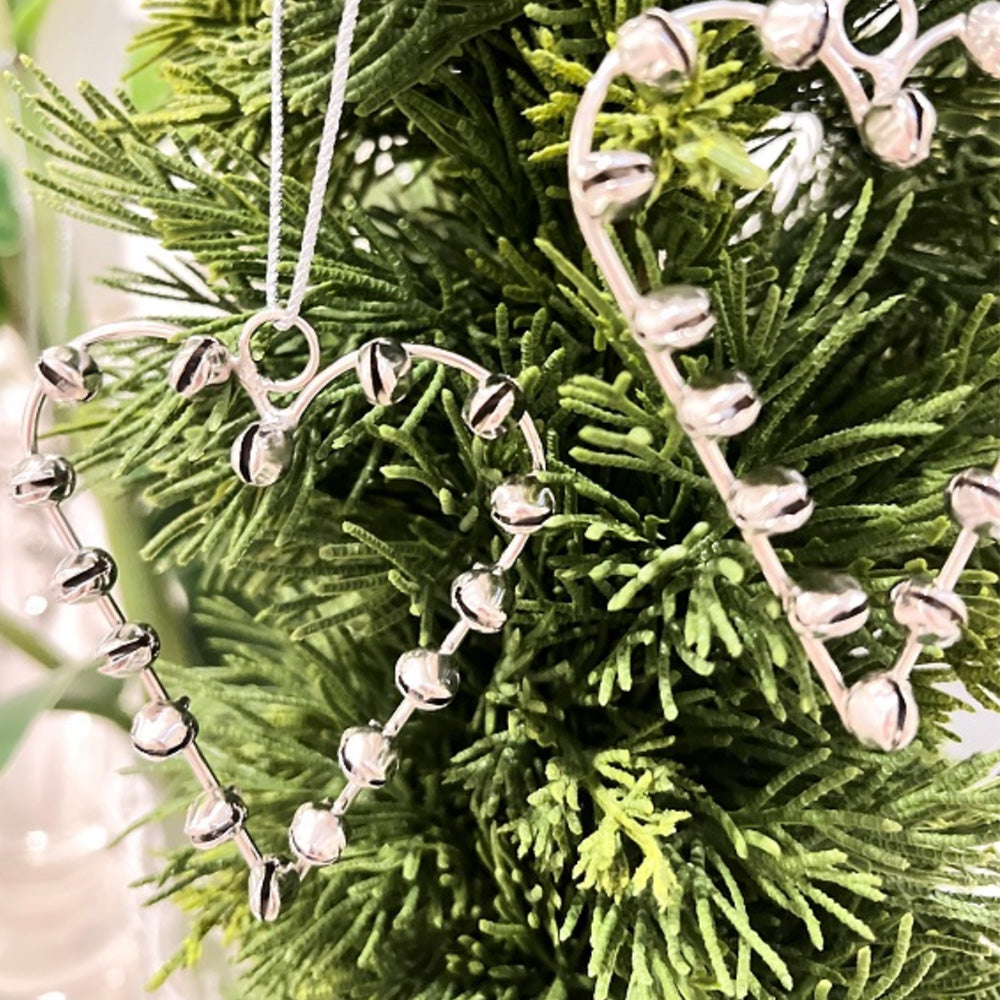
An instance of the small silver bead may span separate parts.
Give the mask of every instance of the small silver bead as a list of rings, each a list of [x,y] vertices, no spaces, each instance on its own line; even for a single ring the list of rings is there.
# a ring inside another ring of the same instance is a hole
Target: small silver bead
[[[651,190],[656,180],[656,175],[651,158],[646,154],[625,150],[591,152],[577,167],[576,173],[584,211],[590,217],[607,223],[625,214]]]
[[[223,344],[214,338],[206,336],[194,336],[187,339],[176,354],[171,365],[168,378],[172,388],[186,398],[190,398],[208,386],[224,383],[231,375],[231,359],[228,351]]]
[[[368,342],[359,349],[356,365],[356,374],[365,396],[372,405],[386,406],[401,401],[407,393],[412,361],[408,352],[402,343],[390,338],[379,338]]]
[[[308,801],[297,809],[289,830],[289,843],[296,856],[303,862],[314,867],[324,867],[334,864],[340,857],[347,845],[347,836],[342,818],[333,811],[328,802],[317,804]]]
[[[108,593],[112,588],[117,578],[117,567],[112,557],[102,549],[90,547],[79,550],[67,557],[57,566],[53,578],[53,587],[59,600],[67,605],[96,599]]]
[[[67,460],[61,457],[38,454],[32,454],[24,459],[14,468],[10,482],[10,496],[18,506],[27,507],[50,503],[59,503],[71,496],[75,488],[76,482],[75,470]]]
[[[674,16],[660,9],[652,9],[625,22],[618,31],[616,47],[622,71],[637,82],[656,86],[668,91],[680,87],[692,75],[697,53],[697,42],[690,28]]]
[[[153,701],[148,703],[135,715],[131,729],[132,743],[137,752],[152,760],[164,759],[181,751],[195,739],[198,729],[196,720],[188,711],[189,701],[186,697],[175,701]]]
[[[862,137],[869,150],[888,166],[899,169],[907,169],[925,160],[930,154],[931,144],[937,121],[935,109],[928,99],[919,91],[909,88],[875,101],[860,124]]]
[[[542,484],[534,474],[511,477],[500,483],[491,493],[491,517],[498,526],[513,535],[529,535],[540,529],[555,511],[555,496],[550,488]]]
[[[1000,539],[1000,475],[985,469],[970,468],[954,477],[947,488],[946,500],[951,516],[960,527],[976,532],[982,536]]]
[[[712,438],[729,437],[740,434],[754,424],[761,410],[761,403],[748,377],[742,373],[736,372],[686,385],[678,410],[678,419],[688,434]]]
[[[346,778],[355,784],[367,788],[378,788],[390,780],[398,764],[398,757],[391,740],[384,734],[381,727],[374,723],[349,728],[342,735],[338,755],[340,767]]]
[[[736,525],[743,530],[766,535],[773,535],[795,531],[806,523],[815,509],[805,478],[796,471],[779,468],[755,471],[734,481],[728,497],[729,512]]]
[[[88,401],[98,394],[102,381],[102,373],[86,349],[69,345],[58,345],[44,350],[36,365],[36,376],[42,391],[53,401],[63,403],[78,403]]]
[[[891,593],[895,620],[907,628],[920,643],[947,649],[961,638],[963,626],[967,623],[968,614],[964,601],[954,592],[936,590],[932,584],[917,580],[910,580],[899,583]]]
[[[829,10],[825,0],[773,0],[767,5],[760,28],[760,35],[762,46],[768,58],[784,69],[792,70],[805,69],[816,61],[826,40],[829,23]]]
[[[476,564],[472,569],[460,575],[453,581],[451,589],[451,603],[453,607],[473,630],[485,633],[497,633],[505,626],[513,600],[513,592],[508,586],[504,574],[499,568]]]
[[[249,876],[249,904],[252,915],[259,921],[271,923],[277,919],[282,909],[294,901],[300,882],[299,874],[290,860],[283,857],[267,856],[251,868]]]
[[[231,451],[231,463],[234,470],[243,482],[258,487],[267,487],[278,481],[287,469],[292,458],[292,435],[282,427],[255,421],[234,441]]]
[[[511,377],[501,374],[493,374],[481,382],[467,400],[462,411],[463,420],[471,432],[486,440],[494,440],[507,431],[511,425],[520,419],[525,409],[523,394],[518,383]]]
[[[787,610],[791,624],[798,631],[823,640],[849,635],[862,627],[867,621],[869,614],[868,597],[856,580],[845,574],[818,572],[806,577],[806,586],[797,586],[790,597]]]
[[[244,802],[234,789],[212,788],[204,791],[194,800],[187,811],[184,829],[186,835],[196,849],[207,850],[232,840],[242,828],[249,813]]]
[[[417,648],[403,653],[398,659],[395,668],[396,687],[418,710],[433,711],[444,708],[452,701],[460,686],[460,673],[452,666],[450,656],[433,649]]]
[[[645,348],[655,350],[682,350],[696,346],[708,338],[716,322],[708,292],[702,288],[690,285],[669,285],[639,298],[632,317],[632,326],[637,340]]]
[[[99,672],[107,676],[120,679],[139,673],[149,667],[156,659],[160,650],[160,640],[154,629],[146,623],[127,623],[118,627],[104,637],[98,647],[98,655],[103,659],[98,668]]]
[[[1000,3],[995,0],[988,0],[975,6],[968,12],[962,38],[970,54],[983,71],[996,78],[1000,78]]]
[[[848,693],[845,710],[845,722],[848,729],[867,747],[889,752],[904,748],[914,741],[919,728],[919,710],[914,697],[911,684],[908,680],[897,681],[888,673],[876,672],[852,685]]]

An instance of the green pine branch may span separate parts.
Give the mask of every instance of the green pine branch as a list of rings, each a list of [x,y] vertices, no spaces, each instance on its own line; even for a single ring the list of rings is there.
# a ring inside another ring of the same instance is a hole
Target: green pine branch
[[[996,898],[1000,805],[995,755],[953,764],[940,754],[955,703],[935,686],[957,676],[982,703],[997,705],[998,549],[981,546],[959,586],[971,612],[965,639],[915,676],[924,718],[920,744],[890,758],[863,751],[842,728],[583,248],[568,202],[563,157],[579,93],[637,2],[390,2],[365,9],[307,312],[331,358],[378,334],[436,343],[518,376],[544,436],[560,512],[519,561],[513,620],[501,637],[474,637],[459,657],[464,686],[453,707],[405,730],[402,771],[391,786],[359,803],[344,860],[307,881],[295,906],[273,927],[253,925],[245,904],[245,875],[231,850],[174,853],[150,889],[192,911],[195,929],[169,969],[197,962],[202,937],[221,926],[245,960],[242,996],[301,1000],[711,1000],[722,997],[841,1000],[1000,998]],[[934,158],[913,173],[886,174],[862,150],[839,93],[820,71],[803,78],[768,69],[749,30],[710,27],[694,82],[672,98],[620,82],[598,127],[602,145],[645,149],[660,167],[658,189],[613,235],[641,286],[690,280],[710,287],[719,319],[713,343],[683,359],[689,375],[736,365],[751,375],[768,405],[754,430],[726,446],[738,471],[780,462],[807,473],[818,504],[809,528],[780,540],[788,564],[851,570],[874,595],[870,627],[831,648],[851,677],[891,663],[902,640],[886,596],[902,577],[940,566],[954,537],[940,495],[955,471],[996,457],[1000,330],[995,291],[998,141],[996,92],[952,45],[928,60],[922,83],[942,114]],[[186,403],[163,394],[169,347],[102,355],[113,386],[102,407],[66,419],[85,446],[76,462],[90,480],[113,479],[152,505],[155,525],[143,554],[162,568],[180,568],[196,602],[202,666],[169,665],[170,689],[192,696],[214,765],[246,795],[259,842],[281,851],[295,806],[340,791],[334,754],[341,729],[393,709],[392,664],[404,648],[439,641],[450,623],[447,583],[473,559],[498,555],[500,543],[486,513],[490,488],[527,461],[515,441],[473,442],[458,417],[467,384],[424,365],[400,408],[370,410],[349,379],[321,395],[297,435],[293,468],[265,493],[239,487],[228,466],[228,445],[253,415],[242,394],[228,387]],[[261,301],[267,224],[267,20],[256,3],[158,1],[140,45],[172,85],[165,105],[138,109],[84,87],[82,111],[33,68],[16,85],[47,131],[30,137],[49,157],[37,180],[41,197],[95,223],[158,238],[179,261],[107,278],[118,288],[215,308],[183,326],[230,342]],[[286,93],[289,117],[283,280],[290,280],[305,208],[340,5],[289,0]],[[829,165],[798,221],[736,199],[762,182],[745,151],[776,109],[800,101],[828,126]],[[301,367],[302,347],[288,340],[268,360],[275,376]],[[170,768],[167,810],[182,808],[191,784]],[[954,0],[929,0],[922,15],[929,25],[962,9]],[[864,2],[856,17],[876,23],[880,3]]]

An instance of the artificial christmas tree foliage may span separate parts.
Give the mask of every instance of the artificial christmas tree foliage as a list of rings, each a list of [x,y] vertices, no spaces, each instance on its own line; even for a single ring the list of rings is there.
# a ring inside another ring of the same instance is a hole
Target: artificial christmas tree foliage
[[[357,806],[341,861],[308,882],[276,925],[254,925],[232,849],[176,852],[158,876],[159,891],[193,912],[196,930],[179,962],[196,961],[200,936],[222,925],[246,959],[242,996],[370,1000],[687,1000],[731,996],[849,1000],[1000,997],[997,885],[1000,820],[997,755],[953,763],[941,754],[954,704],[935,684],[956,676],[985,704],[997,704],[997,545],[979,547],[958,588],[970,611],[963,639],[914,676],[924,720],[917,743],[895,755],[872,754],[845,733],[590,259],[573,220],[565,178],[567,138],[581,90],[638,3],[395,3],[363,6],[346,115],[305,311],[330,359],[379,335],[439,345],[516,376],[543,433],[557,512],[518,563],[516,601],[504,632],[472,637],[456,658],[463,684],[451,706],[408,727],[395,780]],[[851,680],[891,664],[903,637],[887,598],[899,581],[940,566],[956,532],[940,506],[944,485],[967,466],[991,466],[997,454],[1000,330],[995,303],[998,144],[996,88],[954,43],[932,53],[917,81],[940,114],[930,159],[908,172],[888,172],[865,153],[837,88],[820,71],[788,75],[765,63],[753,32],[714,24],[701,30],[696,73],[672,96],[619,80],[597,125],[600,145],[652,155],[658,180],[641,211],[612,230],[627,265],[649,285],[684,283],[708,288],[718,319],[711,342],[683,357],[686,377],[736,367],[748,374],[766,404],[759,422],[726,449],[737,474],[777,463],[807,475],[817,508],[807,526],[779,540],[787,565],[852,572],[873,596],[870,624],[830,646]],[[78,469],[155,505],[146,557],[180,572],[193,597],[202,664],[170,663],[166,677],[196,703],[212,761],[253,805],[254,834],[270,851],[283,849],[288,821],[303,801],[336,796],[342,783],[333,758],[342,729],[393,710],[393,668],[401,651],[429,644],[448,621],[448,584],[478,554],[499,555],[488,497],[519,456],[516,441],[472,439],[459,414],[467,387],[442,369],[416,366],[406,402],[372,410],[354,384],[322,396],[299,431],[292,468],[263,493],[233,477],[225,447],[251,419],[248,401],[227,385],[187,402],[163,388],[172,350],[155,348],[106,366],[118,379],[79,432]],[[31,70],[19,81],[50,159],[40,193],[93,222],[153,236],[182,256],[178,265],[109,276],[114,284],[176,301],[212,304],[210,317],[183,325],[231,345],[260,302],[267,231],[269,17],[256,3],[162,4],[146,36],[172,88],[162,107],[140,109],[83,88],[84,113]],[[285,246],[298,246],[341,5],[289,1],[286,18]],[[766,178],[748,155],[778,109],[815,110],[827,131],[822,177],[788,213],[742,197]],[[848,14],[872,50],[892,40],[889,5],[856,1]],[[302,368],[301,345],[292,338],[273,342],[275,378]],[[963,10],[963,4],[930,0],[920,12],[927,27]]]

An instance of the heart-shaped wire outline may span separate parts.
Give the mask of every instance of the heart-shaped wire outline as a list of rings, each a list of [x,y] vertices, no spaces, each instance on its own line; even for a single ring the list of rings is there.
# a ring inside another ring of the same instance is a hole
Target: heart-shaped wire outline
[[[112,629],[101,648],[115,650],[105,672],[117,678],[137,673],[151,701],[137,714],[132,736],[137,750],[151,760],[183,755],[203,790],[189,811],[186,827],[194,847],[202,849],[233,841],[250,870],[250,907],[259,920],[274,921],[308,870],[334,863],[347,841],[340,821],[364,788],[378,788],[381,782],[358,779],[349,772],[342,738],[340,759],[347,783],[334,802],[303,804],[292,823],[289,839],[298,860],[261,853],[246,825],[247,809],[237,792],[221,783],[197,742],[197,724],[185,698],[172,700],[153,665],[160,649],[155,631],[143,623],[130,623],[111,592],[117,572],[109,554],[85,547],[59,505],[74,493],[76,475],[65,458],[41,454],[38,443],[40,419],[49,396],[69,405],[89,401],[99,390],[100,372],[88,354],[92,345],[148,338],[173,342],[184,331],[160,322],[134,320],[100,326],[42,355],[24,410],[22,437],[27,456],[15,469],[11,483],[15,502],[44,510],[69,554],[61,566],[72,565],[60,578],[66,599],[93,601]],[[179,370],[211,362],[211,369],[185,396],[235,376],[254,404],[263,423],[291,436],[320,392],[350,372],[357,371],[367,349],[389,343],[404,350],[407,360],[428,360],[466,374],[481,388],[497,377],[510,392],[518,392],[514,380],[493,373],[462,355],[434,346],[375,341],[345,355],[320,371],[318,338],[308,322],[299,317],[293,325],[305,338],[310,358],[298,376],[278,382],[264,377],[250,351],[253,334],[264,324],[285,318],[281,311],[265,310],[246,321],[234,355],[212,338],[190,338],[177,356],[171,377],[176,390]],[[532,533],[542,527],[556,506],[551,491],[533,479],[547,468],[544,448],[532,417],[526,411],[509,417],[515,419],[531,458],[530,478],[537,488],[535,519],[519,526],[493,519],[512,536],[496,562],[461,575],[455,583],[481,570],[500,580],[514,566]],[[447,702],[428,702],[405,690],[396,676],[403,698],[386,722],[347,730],[344,735],[363,730],[388,760],[395,757],[392,742],[418,709],[435,710]],[[412,650],[401,657],[432,653],[444,663],[459,647],[471,629],[498,632],[504,621],[480,628],[455,601],[453,583],[453,603],[460,616],[436,651]],[[296,843],[296,824],[320,839],[328,853],[320,857]],[[270,394],[298,393],[285,408],[272,404]],[[525,479],[513,476],[494,491],[494,516],[498,490]],[[158,735],[153,743],[146,734],[152,728]]]

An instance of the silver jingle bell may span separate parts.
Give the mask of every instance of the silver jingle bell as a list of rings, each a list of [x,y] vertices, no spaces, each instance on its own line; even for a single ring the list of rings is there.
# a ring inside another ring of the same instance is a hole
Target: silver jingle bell
[[[59,600],[64,603],[71,604],[97,599],[107,594],[113,587],[117,578],[117,567],[112,557],[102,549],[91,547],[81,549],[62,560],[56,569],[53,578],[53,587]]]
[[[338,758],[341,769],[347,779],[358,786],[366,788],[379,788],[390,780],[398,764],[398,756],[391,741],[377,724],[369,723],[368,725],[352,727],[344,732],[339,745]]]
[[[491,493],[491,517],[499,527],[513,535],[529,535],[542,528],[555,511],[555,496],[550,488],[542,484],[533,473],[523,476],[515,476],[502,481]]]
[[[258,487],[267,487],[278,481],[290,465],[292,454],[292,435],[283,427],[262,422],[254,422],[246,428],[234,442],[231,451],[231,463],[234,470],[243,482]]]
[[[781,67],[788,70],[805,69],[814,63],[820,54],[828,32],[830,15],[826,0],[773,0],[766,7],[759,30],[762,46],[768,58]]]
[[[728,497],[728,508],[734,523],[743,530],[765,535],[788,533],[802,527],[812,515],[814,507],[805,478],[798,471],[776,468],[751,473],[734,481]]]
[[[845,574],[818,572],[806,577],[807,587],[797,586],[792,593],[788,602],[787,612],[791,623],[797,631],[824,640],[846,636],[858,630],[867,622],[869,615],[868,597],[856,580]]]
[[[451,589],[451,605],[473,630],[485,633],[497,633],[505,626],[513,600],[513,591],[508,587],[503,570],[477,563],[472,569],[460,575],[453,581]]]
[[[624,150],[591,152],[576,168],[576,180],[583,209],[587,216],[605,222],[609,222],[625,214],[653,188],[656,178],[652,160],[648,155],[639,152]]]
[[[471,432],[486,440],[494,440],[506,432],[511,424],[517,422],[525,411],[524,399],[519,384],[511,377],[501,374],[492,374],[482,381],[467,400],[462,411],[463,420]]]
[[[289,829],[289,843],[296,856],[303,862],[314,867],[324,867],[334,864],[340,857],[347,845],[347,836],[342,817],[334,813],[328,801],[317,805],[309,801],[298,808]]]
[[[946,648],[957,642],[962,636],[962,630],[968,619],[968,614],[964,601],[954,592],[937,590],[932,584],[917,580],[900,582],[892,591],[893,611],[895,620],[902,625],[922,644]]]
[[[729,437],[740,434],[753,425],[761,411],[761,403],[748,377],[739,371],[686,386],[677,413],[679,421],[688,434],[710,438]]]
[[[696,40],[690,28],[671,14],[659,9],[652,9],[625,22],[618,31],[616,47],[622,71],[637,82],[656,86],[668,91],[683,85],[693,72],[697,51]]]
[[[931,144],[937,121],[936,111],[931,103],[921,92],[910,87],[875,101],[862,121],[860,128],[862,137],[869,150],[885,164],[896,169],[907,169],[925,160],[930,154]]]
[[[867,747],[889,752],[905,748],[915,739],[919,729],[919,712],[910,682],[906,680],[897,680],[888,673],[876,672],[853,684],[848,692],[845,708],[845,725]]]
[[[282,907],[291,904],[297,894],[300,882],[300,877],[293,863],[286,858],[275,856],[267,856],[251,868],[249,876],[249,904],[252,915],[258,920],[264,922],[274,922],[280,914]]]
[[[954,477],[947,488],[946,500],[951,516],[960,527],[977,533],[985,537],[1000,539],[1000,475],[985,469],[970,468]]]
[[[45,349],[36,364],[36,373],[38,384],[45,395],[56,402],[73,404],[91,400],[99,391],[102,381],[101,371],[85,348],[68,345],[59,345]]]
[[[76,481],[75,471],[72,465],[62,457],[45,455],[36,453],[25,458],[14,468],[10,481],[10,496],[17,505],[27,507],[50,503],[59,503],[70,497],[75,489]]]
[[[403,653],[398,659],[395,668],[396,687],[418,710],[433,711],[444,708],[452,701],[460,686],[460,674],[452,665],[450,656],[433,649],[417,648]]]
[[[156,659],[160,650],[160,640],[154,629],[146,623],[128,623],[121,625],[105,636],[98,646],[98,653],[103,662],[98,667],[99,673],[113,678],[120,679],[139,673],[149,667]]]
[[[174,701],[153,701],[148,703],[135,715],[131,729],[132,745],[138,753],[151,760],[165,759],[183,750],[196,738],[198,729],[196,720],[188,711],[189,701],[186,697]]]
[[[196,849],[207,850],[232,840],[242,828],[249,813],[244,801],[234,789],[210,788],[202,792],[191,804],[186,815],[184,832]]]
[[[231,359],[228,351],[222,343],[214,338],[206,336],[192,336],[185,341],[173,359],[168,377],[169,383],[174,390],[186,398],[192,397],[208,386],[224,383],[229,377],[231,372]]]
[[[632,318],[632,326],[637,341],[645,348],[655,350],[680,350],[694,347],[708,338],[716,322],[708,292],[697,286],[677,284],[664,287],[642,297],[637,302]]]
[[[971,56],[983,71],[996,78],[1000,78],[1000,2],[996,0],[987,0],[974,6],[968,13],[962,35],[962,39]]]
[[[372,405],[387,406],[401,401],[407,393],[412,361],[408,352],[403,344],[391,338],[379,338],[366,343],[359,349],[356,364],[356,374],[365,396]]]

